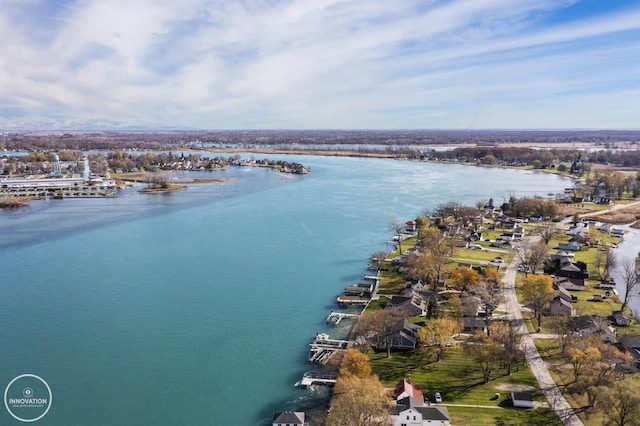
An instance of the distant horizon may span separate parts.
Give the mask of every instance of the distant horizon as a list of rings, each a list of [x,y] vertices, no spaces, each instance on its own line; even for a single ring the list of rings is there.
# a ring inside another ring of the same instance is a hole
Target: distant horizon
[[[549,132],[567,133],[576,132],[640,132],[640,127],[636,128],[471,128],[467,129],[463,128],[299,128],[250,128],[246,129],[234,128],[222,128],[218,129],[165,127],[151,128],[79,128],[58,129],[54,128],[46,129],[12,129],[0,128],[0,133],[26,132],[31,133],[55,133],[68,134],[89,132],[94,133],[138,133],[179,132],[183,133],[196,132],[214,133],[219,132],[372,132],[376,133],[385,132],[443,132],[460,133],[515,132]]]
[[[184,0],[180,2],[137,1],[131,4],[93,0],[2,0],[0,35],[4,41],[0,57],[0,128],[4,131],[127,131],[231,129],[241,130],[264,129],[441,129],[447,131],[477,129],[639,129],[640,123],[640,4],[634,0],[539,0],[531,3],[520,0],[401,0],[397,2],[340,0],[312,2],[298,0],[260,1]]]

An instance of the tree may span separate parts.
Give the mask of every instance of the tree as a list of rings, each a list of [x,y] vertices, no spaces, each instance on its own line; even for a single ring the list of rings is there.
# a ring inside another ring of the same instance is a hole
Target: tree
[[[369,359],[367,355],[353,348],[348,348],[345,352],[341,367],[339,371],[341,377],[351,375],[361,378],[365,378],[371,376],[371,367],[369,363]]]
[[[339,377],[336,383],[331,404],[331,409],[327,417],[327,425],[334,426],[379,426],[388,425],[389,417],[387,409],[388,401],[384,389],[377,376],[371,376],[364,378],[352,375]]]
[[[445,262],[444,257],[440,256],[435,252],[429,251],[422,253],[413,253],[409,258],[407,264],[414,269],[418,277],[422,283],[428,286],[431,285],[432,291],[436,292],[437,290],[440,274]]]
[[[515,364],[516,366],[519,359],[523,358],[524,354],[520,348],[521,336],[515,329],[511,322],[497,322],[490,325],[492,342],[498,345],[498,356],[507,372],[507,376],[511,374],[512,365]]]
[[[635,259],[625,259],[621,264],[619,269],[618,274],[625,288],[625,292],[622,305],[620,311],[623,312],[628,305],[629,301],[633,297],[632,292],[638,285]]]
[[[593,268],[594,268],[600,280],[604,280],[609,278],[609,271],[615,268],[615,254],[610,247],[606,247],[597,249],[593,264]]]
[[[416,337],[420,345],[427,347],[434,351],[436,358],[436,362],[439,362],[447,348],[451,346],[451,342],[452,336],[460,330],[459,324],[455,320],[448,318],[441,318],[428,321],[425,326],[418,330]]]
[[[451,276],[454,282],[454,287],[459,290],[463,293],[470,290],[470,289],[478,284],[480,280],[480,274],[475,270],[471,268],[467,267],[459,267],[452,271]]]
[[[551,277],[546,275],[530,275],[524,279],[522,288],[523,294],[523,300],[525,304],[531,305],[537,320],[537,327],[540,328],[541,322],[542,310],[548,306],[555,294],[555,292],[552,285],[553,281]]]
[[[616,382],[613,386],[599,386],[596,390],[597,394],[596,405],[602,407],[605,415],[608,419],[606,425],[625,426],[636,426],[640,425],[640,395],[635,387],[628,381]]]
[[[568,344],[573,333],[573,319],[568,315],[558,315],[553,317],[549,325],[552,332],[557,335],[560,341],[562,353],[565,353]]]
[[[474,335],[473,342],[469,342],[466,347],[474,361],[478,363],[483,375],[483,383],[488,383],[492,372],[496,364],[499,360],[500,350],[500,346],[493,340],[489,338],[482,332],[476,332]]]
[[[398,244],[399,254],[403,254],[402,245],[402,232],[404,229],[404,224],[396,219],[392,219],[389,223],[389,229],[394,232],[396,237],[397,237]]]
[[[390,326],[403,317],[397,309],[379,309],[372,312],[363,313],[359,318],[354,329],[354,339],[361,348],[365,352],[369,349],[372,335],[377,336],[382,342],[387,353],[387,357],[390,357],[391,346],[393,338],[393,334],[388,331]]]
[[[536,232],[541,238],[545,244],[549,244],[550,240],[556,235],[558,235],[561,231],[559,227],[555,224],[547,224],[537,227]]]
[[[618,377],[618,372],[622,369],[628,368],[628,364],[632,358],[630,354],[622,352],[615,347],[603,342],[597,335],[593,334],[575,340],[572,346],[567,350],[567,354],[574,369],[574,382],[571,387],[577,392],[587,394],[589,407],[594,406],[597,398],[597,387],[604,386],[612,386]]]
[[[525,241],[519,246],[515,254],[516,261],[525,271],[526,276],[529,273],[535,274],[538,268],[542,265],[548,254],[548,247],[541,239],[536,241]]]

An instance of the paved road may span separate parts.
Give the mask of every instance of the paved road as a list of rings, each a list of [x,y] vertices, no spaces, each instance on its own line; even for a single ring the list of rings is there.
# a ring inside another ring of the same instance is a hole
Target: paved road
[[[571,407],[562,394],[549,372],[546,364],[541,358],[531,336],[526,328],[522,315],[521,308],[517,300],[515,289],[516,265],[514,260],[506,267],[504,278],[504,284],[505,304],[507,309],[515,327],[522,335],[522,341],[521,345],[531,369],[548,401],[551,407],[558,415],[565,425],[570,426],[584,426],[582,422]]]

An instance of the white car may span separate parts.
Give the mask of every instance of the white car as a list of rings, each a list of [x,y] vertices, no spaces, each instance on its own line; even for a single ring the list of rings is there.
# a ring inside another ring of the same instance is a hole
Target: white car
[[[434,396],[434,399],[435,403],[442,403],[442,398],[440,393],[438,392],[436,392]]]

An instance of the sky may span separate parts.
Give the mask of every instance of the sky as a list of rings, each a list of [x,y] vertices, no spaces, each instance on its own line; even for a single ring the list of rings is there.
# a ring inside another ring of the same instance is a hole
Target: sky
[[[634,0],[163,0],[0,0],[0,130],[31,129],[534,129],[638,129],[640,117],[640,2]]]

